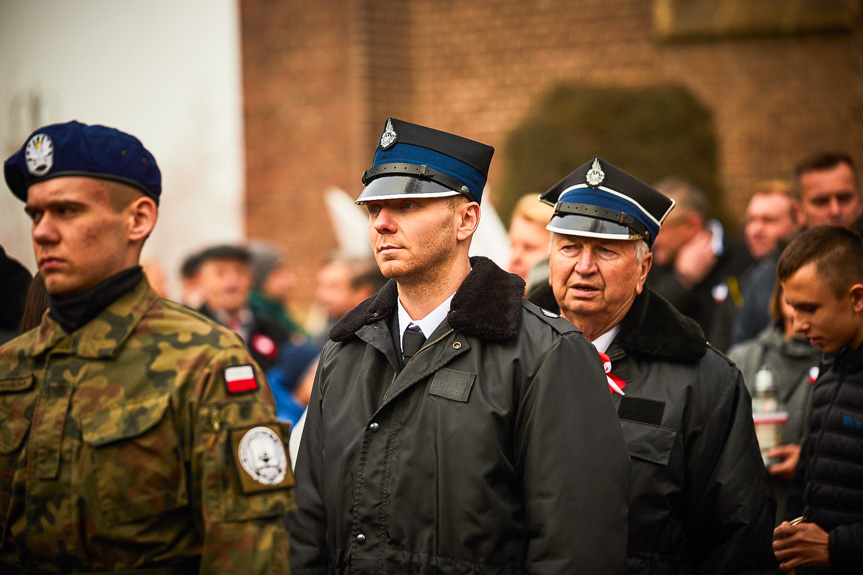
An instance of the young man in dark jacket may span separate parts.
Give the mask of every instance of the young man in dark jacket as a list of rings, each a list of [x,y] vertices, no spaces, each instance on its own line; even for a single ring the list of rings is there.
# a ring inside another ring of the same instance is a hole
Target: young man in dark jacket
[[[794,239],[781,255],[777,270],[787,302],[794,310],[794,327],[823,351],[822,365],[814,390],[809,433],[804,443],[792,486],[788,506],[789,517],[800,517],[776,527],[774,549],[783,570],[803,573],[859,573],[863,562],[863,443],[863,281],[863,242],[856,232],[836,226],[821,226],[809,230]]]
[[[554,300],[548,302],[579,328],[603,356],[612,395],[632,461],[627,560],[627,574],[711,574],[769,573],[777,568],[770,548],[775,506],[756,440],[749,397],[738,369],[707,343],[699,326],[643,285],[653,260],[649,248],[674,202],[617,167],[597,158],[568,175],[540,198],[556,207],[547,229],[553,232],[550,257],[550,285]]]
[[[391,279],[380,292],[353,309],[333,329],[321,357],[297,463],[297,511],[289,516],[293,575],[328,573],[455,573],[520,574],[622,573],[624,565],[629,464],[598,356],[581,334],[569,323],[522,300],[524,282],[483,257],[468,258],[468,249],[480,218],[479,204],[493,151],[491,147],[446,133],[390,118],[380,140],[372,168],[364,173],[365,188],[357,201],[369,210],[369,236],[380,271]]]

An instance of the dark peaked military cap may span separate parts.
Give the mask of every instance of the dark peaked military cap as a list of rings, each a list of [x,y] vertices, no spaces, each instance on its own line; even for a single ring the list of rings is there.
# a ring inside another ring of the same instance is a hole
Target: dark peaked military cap
[[[7,159],[4,165],[4,177],[11,191],[22,201],[27,201],[27,191],[31,185],[49,179],[65,176],[84,176],[115,181],[135,187],[155,200],[158,205],[161,189],[161,174],[154,157],[136,137],[112,128],[99,125],[88,125],[75,121],[50,125],[38,129],[32,133],[22,148]]]
[[[546,229],[562,234],[614,239],[644,239],[651,248],[662,224],[674,205],[674,201],[626,172],[599,158],[595,157],[564,178],[540,196],[540,200],[555,207],[554,213]]]
[[[363,174],[362,180],[365,187],[356,202],[414,197],[442,197],[461,194],[476,202],[480,202],[494,151],[493,147],[459,136],[389,117],[379,140],[372,167]]]
[[[242,246],[226,244],[209,247],[198,253],[196,257],[198,266],[213,260],[227,260],[238,261],[251,264],[251,254],[249,250]]]

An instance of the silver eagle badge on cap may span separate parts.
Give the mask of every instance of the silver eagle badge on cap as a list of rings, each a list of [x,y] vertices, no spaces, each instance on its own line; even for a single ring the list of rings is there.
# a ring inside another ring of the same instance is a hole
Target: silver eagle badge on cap
[[[41,176],[47,173],[53,166],[54,152],[52,139],[46,134],[41,133],[33,136],[28,142],[25,149],[25,158],[28,170],[33,176]]]
[[[603,183],[605,179],[605,174],[602,169],[596,156],[590,169],[586,175],[586,180],[588,184],[592,187],[596,187]]]
[[[392,124],[391,119],[388,119],[383,133],[380,140],[380,149],[385,150],[392,146],[398,139],[398,135],[395,130]]]

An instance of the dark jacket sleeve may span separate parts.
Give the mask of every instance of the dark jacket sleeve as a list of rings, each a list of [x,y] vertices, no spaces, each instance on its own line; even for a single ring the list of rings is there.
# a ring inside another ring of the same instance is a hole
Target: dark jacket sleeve
[[[863,523],[857,523],[837,526],[829,535],[829,549],[830,565],[844,571],[851,572],[860,568],[861,560],[863,556]]]
[[[626,549],[629,478],[629,459],[601,364],[595,349],[578,333],[573,332],[563,337],[549,352],[526,389],[518,414],[516,428],[516,457],[523,474],[526,522],[528,536],[525,572],[536,574],[585,573],[623,573]]]
[[[730,371],[732,380],[725,382],[711,413],[701,424],[690,422],[687,458],[698,462],[688,462],[687,468],[693,472],[689,520],[694,534],[693,538],[702,556],[700,573],[772,573],[778,568],[772,549],[772,536],[776,504],[759,451],[752,418],[750,397],[744,386],[740,372],[736,368]]]
[[[698,308],[698,302],[694,292],[685,288],[678,279],[674,270],[673,266],[660,266],[654,265],[651,269],[647,279],[647,284],[649,288],[662,296],[678,310],[685,315],[691,315],[693,308]]]
[[[322,394],[320,385],[323,357],[319,364],[303,430],[303,434],[295,468],[295,499],[297,506],[296,510],[288,515],[286,520],[290,536],[291,551],[290,555],[291,573],[295,575],[301,575],[305,573],[327,573],[328,558],[326,538],[327,532],[326,518],[318,479],[321,475],[321,462],[320,429]]]
[[[808,452],[812,446],[812,441],[806,439],[802,445],[800,457],[791,482],[789,487],[784,519],[789,521],[802,515],[804,507],[803,500],[808,463]]]

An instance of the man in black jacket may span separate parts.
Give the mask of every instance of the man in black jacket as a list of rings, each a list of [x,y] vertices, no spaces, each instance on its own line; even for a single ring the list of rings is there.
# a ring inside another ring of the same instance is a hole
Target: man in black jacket
[[[25,307],[25,301],[28,288],[32,278],[30,272],[18,261],[6,255],[5,250],[0,245],[0,303],[0,344],[18,335],[22,317]]]
[[[672,176],[655,183],[656,190],[675,201],[675,212],[668,217],[652,247],[653,263],[647,279],[647,286],[668,301],[683,314],[695,320],[704,332],[707,339],[713,346],[722,351],[728,348],[734,318],[741,303],[741,291],[748,280],[747,275],[752,259],[744,243],[729,236],[719,221],[710,217],[709,205],[705,194],[690,181],[679,176]]]
[[[777,568],[770,549],[775,506],[756,440],[749,397],[738,369],[706,342],[701,328],[643,285],[652,263],[651,245],[673,204],[672,200],[606,161],[596,158],[576,170],[540,197],[556,207],[547,229],[553,232],[550,255],[550,301],[533,292],[528,298],[558,309],[583,332],[604,358],[609,386],[632,461],[627,564],[627,573],[769,573]]]
[[[262,315],[249,304],[253,276],[250,251],[244,247],[233,245],[217,245],[205,249],[197,255],[199,270],[198,272],[203,302],[198,311],[224,325],[242,337],[255,360],[265,372],[277,365],[280,346],[289,340],[290,334],[284,327]]]
[[[863,289],[863,242],[857,233],[837,226],[821,226],[806,231],[794,239],[782,253],[777,269],[787,302],[794,310],[794,328],[820,348],[824,355],[819,376],[815,384],[809,434],[804,443],[789,497],[788,512],[799,518],[782,524],[775,529],[774,550],[783,570],[803,573],[859,573],[863,562],[863,428]]]
[[[372,168],[364,173],[365,187],[357,201],[369,210],[368,233],[379,268],[391,281],[335,324],[321,357],[297,462],[297,511],[289,515],[292,573],[443,573],[534,574],[623,573],[629,464],[599,359],[585,338],[568,322],[523,300],[524,282],[483,257],[468,258],[469,245],[480,219],[480,201],[493,150],[482,143],[390,118],[381,136]]]

